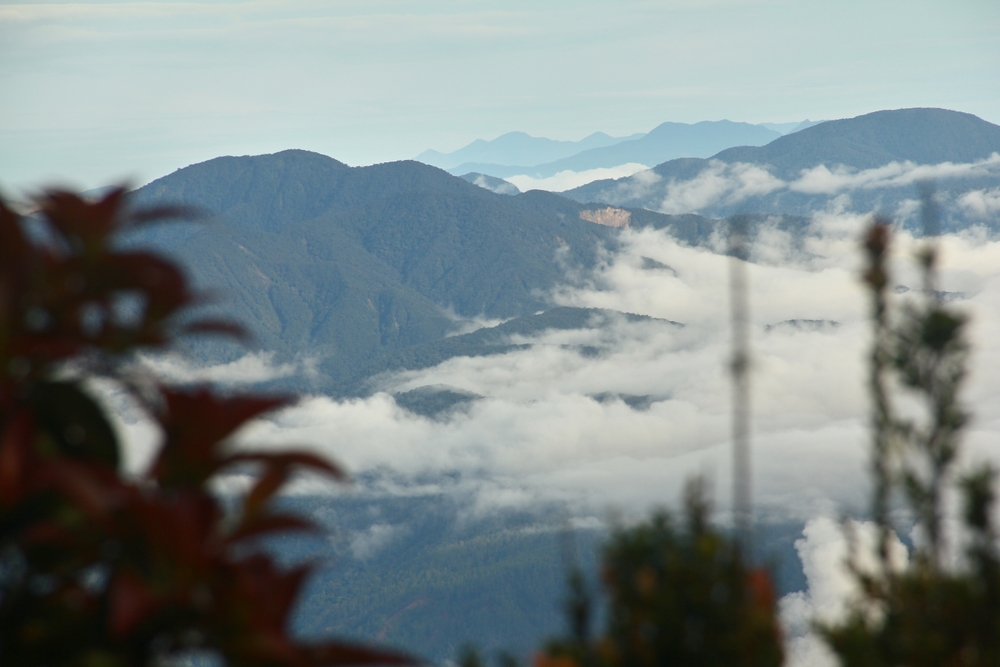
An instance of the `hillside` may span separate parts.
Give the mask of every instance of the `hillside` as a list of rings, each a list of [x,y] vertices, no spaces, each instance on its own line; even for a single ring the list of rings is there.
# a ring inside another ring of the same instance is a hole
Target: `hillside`
[[[696,212],[716,216],[738,212],[808,214],[824,208],[833,197],[847,193],[855,211],[893,210],[906,200],[914,198],[914,182],[920,178],[935,178],[945,201],[957,199],[967,192],[1000,185],[1000,168],[989,164],[977,168],[943,169],[908,176],[907,162],[915,165],[966,164],[989,159],[993,153],[1000,153],[1000,127],[969,114],[940,109],[919,108],[875,112],[854,118],[825,122],[779,138],[762,147],[741,146],[720,151],[707,160],[691,158],[668,161],[628,178],[593,182],[562,194],[579,202],[598,202],[672,212]],[[699,178],[712,180],[718,197],[681,197],[691,193]],[[955,225],[976,222],[960,210],[951,209]],[[747,169],[738,165],[759,167],[753,181],[747,181]],[[892,163],[900,166],[882,173],[868,172]],[[825,167],[834,177],[815,169]]]
[[[317,560],[324,566],[312,579],[295,615],[295,629],[306,636],[339,635],[403,646],[438,665],[454,659],[464,643],[473,642],[488,655],[502,649],[526,659],[549,637],[565,630],[561,604],[565,596],[566,550],[572,546],[585,573],[596,573],[601,545],[608,535],[605,529],[571,528],[564,510],[555,506],[537,507],[527,511],[497,511],[487,516],[468,516],[462,498],[446,494],[410,496],[376,496],[361,494],[336,497],[296,496],[285,502],[335,531],[329,540],[284,540],[279,551],[285,561]],[[761,559],[774,565],[779,595],[804,588],[805,581],[793,542],[801,536],[801,524],[792,520],[759,525]],[[596,581],[590,582],[593,591],[600,591]]]
[[[896,161],[908,161],[920,164],[936,164],[944,162],[965,163],[983,159],[1000,150],[1000,127],[986,122],[971,114],[932,108],[909,109],[880,111],[849,119],[829,121],[779,138],[764,146],[757,147],[743,146],[723,150],[712,157],[727,163],[743,162],[770,166],[775,175],[782,178],[794,178],[802,170],[821,164],[830,166],[842,165],[858,169],[871,169]]]
[[[280,360],[304,355],[319,360],[319,371],[328,389],[382,368],[398,351],[444,338],[456,325],[456,318],[480,317],[509,319],[549,308],[545,294],[562,279],[567,265],[591,266],[599,245],[614,246],[615,230],[579,218],[586,206],[549,193],[533,192],[513,196],[496,194],[438,169],[412,161],[351,168],[330,158],[303,151],[287,151],[273,155],[220,158],[188,167],[140,188],[135,195],[139,204],[181,203],[203,210],[209,217],[203,224],[161,228],[147,233],[133,242],[153,244],[180,257],[193,273],[197,284],[221,296],[215,309],[250,325],[259,349],[278,352]],[[199,347],[202,358],[233,359],[238,349]],[[669,224],[671,218],[636,211],[635,224]]]
[[[502,179],[479,173],[472,172],[460,175],[461,178],[478,186],[499,194],[504,194],[515,195],[520,193],[519,189],[511,183]]]

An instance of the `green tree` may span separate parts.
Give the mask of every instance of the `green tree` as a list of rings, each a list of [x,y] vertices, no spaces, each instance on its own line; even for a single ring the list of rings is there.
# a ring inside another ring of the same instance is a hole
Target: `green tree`
[[[664,665],[682,665],[694,667],[778,667],[784,659],[774,591],[768,570],[748,565],[737,542],[710,525],[708,504],[701,480],[694,480],[687,485],[683,521],[679,524],[671,514],[662,511],[639,525],[618,530],[604,548],[602,578],[608,599],[607,626],[601,635],[591,640],[587,623],[589,602],[582,590],[583,583],[578,573],[571,573],[567,610],[571,628],[570,636],[551,641],[536,659],[537,667],[585,667],[591,665],[623,667],[650,667]]]
[[[875,335],[870,361],[870,386],[873,408],[872,466],[874,481],[873,515],[880,532],[879,558],[882,566],[869,573],[850,563],[863,593],[843,623],[820,626],[820,630],[845,667],[898,667],[983,666],[1000,664],[1000,566],[990,514],[994,505],[994,471],[987,466],[973,471],[957,482],[964,499],[963,525],[967,534],[966,567],[957,570],[949,567],[944,556],[948,546],[943,528],[945,492],[955,483],[954,472],[967,415],[957,398],[966,372],[968,347],[964,339],[966,316],[944,302],[936,285],[937,250],[930,239],[917,254],[925,282],[920,297],[894,309],[887,294],[891,281],[888,264],[892,228],[888,221],[876,220],[863,240],[868,265],[864,277],[870,291]],[[889,547],[895,528],[890,519],[890,506],[894,499],[901,501],[919,523],[924,535],[907,569],[899,571],[890,566]],[[918,398],[924,409],[920,420],[900,416],[895,407],[896,387]],[[930,195],[925,192],[925,218],[935,217]]]
[[[230,665],[330,665],[410,662],[408,658],[365,646],[333,641],[307,644],[288,636],[288,615],[309,567],[282,570],[261,548],[260,540],[280,532],[316,529],[301,518],[272,511],[269,502],[297,469],[306,469],[343,480],[345,474],[332,463],[305,452],[255,453],[233,451],[228,438],[248,420],[290,403],[289,397],[220,395],[209,388],[174,388],[134,370],[137,351],[166,349],[179,335],[193,333],[242,334],[232,323],[192,319],[188,311],[198,300],[177,265],[152,253],[121,249],[120,236],[135,227],[184,213],[171,207],[133,211],[123,190],[117,188],[95,202],[69,192],[51,191],[38,198],[31,214],[20,214],[0,200],[0,665],[78,665],[84,667],[163,664],[194,651],[208,651]],[[163,438],[150,469],[135,479],[122,470],[122,447],[106,411],[87,386],[99,376],[125,392],[159,424]],[[222,472],[253,471],[255,480],[235,512],[226,511],[210,487]]]

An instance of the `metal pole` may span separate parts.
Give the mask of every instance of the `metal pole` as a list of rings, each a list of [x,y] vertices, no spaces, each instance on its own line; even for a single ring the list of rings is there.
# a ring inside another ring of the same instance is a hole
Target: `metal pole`
[[[746,262],[748,258],[748,237],[746,219],[736,215],[730,222],[729,237],[730,273],[730,311],[732,331],[732,354],[730,371],[732,379],[733,495],[733,509],[736,537],[741,548],[748,552],[750,547],[752,516],[750,442],[750,394],[749,307]]]

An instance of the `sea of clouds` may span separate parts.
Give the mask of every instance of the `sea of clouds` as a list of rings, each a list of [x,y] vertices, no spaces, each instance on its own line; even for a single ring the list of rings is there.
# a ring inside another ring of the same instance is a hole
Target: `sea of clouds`
[[[632,178],[619,181],[603,198],[611,203],[641,200],[654,203],[645,206],[667,214],[682,214],[738,205],[748,199],[784,192],[831,197],[866,191],[912,187],[920,182],[935,180],[944,185],[955,179],[1000,179],[1000,154],[994,152],[989,158],[967,163],[946,162],[932,165],[923,165],[907,161],[897,161],[879,167],[861,170],[842,166],[819,165],[802,171],[793,179],[781,179],[764,166],[747,163],[727,163],[711,159],[696,177],[685,180],[665,178],[653,170],[637,172]],[[961,213],[974,220],[991,220],[1000,209],[1000,188],[972,189],[958,197],[955,203]],[[905,215],[911,211],[902,210],[894,213]],[[911,209],[916,201],[909,201]]]
[[[702,474],[712,482],[721,520],[726,522],[730,487],[728,257],[712,249],[685,246],[661,230],[623,230],[621,249],[604,255],[595,270],[567,272],[566,282],[548,296],[553,304],[607,309],[656,317],[642,322],[614,316],[584,330],[552,331],[512,341],[529,347],[495,356],[454,358],[432,368],[388,374],[377,379],[380,390],[368,397],[340,401],[315,395],[244,430],[239,439],[247,447],[309,446],[340,462],[361,479],[355,492],[378,494],[452,494],[463,499],[469,515],[558,504],[579,521],[600,523],[613,511],[626,517],[640,517],[652,507],[675,504],[686,478]],[[865,357],[870,341],[866,294],[860,282],[859,238],[868,216],[818,214],[804,239],[767,226],[757,235],[748,269],[753,351],[753,489],[758,521],[799,521],[806,526],[798,547],[810,589],[781,600],[792,666],[832,665],[829,655],[810,630],[809,618],[835,619],[854,588],[842,565],[847,542],[833,516],[864,513],[868,498]],[[974,416],[966,435],[964,464],[988,458],[1000,464],[1000,375],[991,371],[1000,365],[1000,242],[977,230],[941,237],[941,288],[970,319],[971,369],[963,396]],[[311,364],[279,365],[260,353],[220,367],[196,369],[164,358],[155,362],[165,376],[232,382],[310,371]],[[425,386],[443,386],[482,397],[434,419],[399,408],[392,394]],[[918,242],[903,231],[894,237],[894,300],[910,299],[921,283],[911,258]],[[120,424],[132,444],[127,461],[134,471],[145,467],[159,434],[142,416],[125,408]],[[379,532],[354,545],[361,557],[390,537]],[[298,491],[312,493],[333,490],[317,480],[303,480]],[[628,396],[646,396],[647,407],[630,408]]]
[[[503,179],[513,184],[522,192],[533,190],[545,190],[555,192],[561,192],[575,188],[597,180],[624,178],[649,169],[647,165],[636,163],[628,163],[613,167],[599,168],[579,171],[565,170],[548,177],[535,177],[524,174],[511,176]]]

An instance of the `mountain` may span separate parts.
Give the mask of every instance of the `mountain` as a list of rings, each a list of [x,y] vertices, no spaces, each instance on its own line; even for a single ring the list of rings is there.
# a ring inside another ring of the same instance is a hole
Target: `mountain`
[[[1000,185],[1000,160],[989,162],[991,154],[1000,153],[1000,127],[970,114],[940,109],[919,108],[876,112],[854,118],[824,122],[778,138],[762,147],[740,146],[720,151],[708,159],[685,158],[669,161],[625,179],[596,181],[562,194],[579,202],[597,202],[672,212],[698,212],[717,217],[743,212],[808,215],[827,206],[836,197],[849,196],[853,211],[883,210],[893,212],[915,197],[914,184],[919,179],[936,178],[941,201],[952,203],[953,225],[968,224],[976,221],[961,210],[961,196]],[[939,165],[953,162],[952,166],[914,171],[914,165]],[[896,164],[887,170],[873,172],[891,164]]]
[[[782,133],[785,134],[790,134],[827,121],[825,120],[813,121],[806,119],[797,125],[789,131]]]
[[[811,121],[808,119],[800,122],[776,123],[760,123],[759,125],[777,132],[782,135],[790,134],[826,121]]]
[[[293,619],[293,628],[303,636],[340,636],[403,647],[439,666],[455,659],[460,648],[471,641],[491,659],[496,651],[508,650],[526,662],[547,638],[566,631],[562,609],[566,594],[567,556],[575,558],[595,595],[599,626],[603,602],[597,577],[601,546],[609,534],[605,528],[571,528],[564,511],[555,505],[519,511],[497,510],[488,514],[470,515],[464,497],[443,493],[429,495],[383,496],[356,494],[336,496],[297,496],[283,499],[290,509],[311,517],[332,530],[329,539],[283,539],[279,554],[285,562],[318,561],[323,566],[310,581]],[[758,560],[773,565],[778,595],[803,589],[806,583],[794,544],[802,533],[802,523],[785,520],[757,525]],[[447,476],[429,481],[447,488]],[[363,476],[358,482],[363,487],[368,480]]]
[[[476,162],[467,162],[450,169],[451,173],[477,172],[501,178],[522,174],[538,178],[548,177],[565,170],[580,171],[598,168],[608,168],[630,163],[653,165],[679,157],[707,157],[729,147],[746,145],[761,146],[781,136],[779,132],[757,125],[722,120],[718,121],[705,121],[693,124],[665,122],[639,138],[619,142],[613,145],[584,150],[566,158],[532,166],[514,166]]]
[[[615,247],[615,228],[589,207],[549,193],[536,191],[513,196],[496,194],[436,168],[410,161],[352,168],[328,157],[304,151],[286,151],[271,155],[219,158],[185,168],[140,188],[134,195],[137,205],[184,204],[204,211],[208,218],[203,224],[170,226],[141,233],[132,243],[153,245],[180,258],[194,276],[195,284],[221,296],[213,310],[249,324],[259,349],[278,353],[278,360],[304,356],[316,359],[323,390],[348,394],[375,370],[385,368],[400,351],[442,339],[456,329],[456,318],[510,319],[551,308],[545,296],[564,276],[566,266],[594,266],[600,246]],[[643,211],[623,212],[618,217],[639,226],[671,224],[672,218]],[[239,349],[207,344],[196,349],[204,360],[234,359]]]
[[[714,155],[714,159],[729,163],[740,162],[770,165],[775,175],[783,178],[796,177],[801,170],[823,164],[830,166],[841,165],[858,169],[876,168],[895,161],[910,161],[918,164],[961,163],[987,158],[991,153],[1000,151],[1000,127],[986,122],[971,114],[941,109],[916,108],[910,109],[880,111],[849,119],[829,121],[780,138],[762,147],[734,147]]]
[[[561,159],[589,149],[609,146],[619,142],[639,138],[641,134],[624,137],[613,137],[601,132],[596,132],[578,141],[563,141],[531,136],[523,132],[511,132],[491,140],[479,139],[452,153],[442,153],[432,150],[423,151],[415,160],[434,166],[450,170],[455,173],[454,168],[464,163],[492,163],[504,165],[517,164],[536,164]]]
[[[521,192],[514,184],[502,179],[475,172],[471,172],[466,174],[461,175],[460,178],[498,194],[502,194],[515,195]]]

